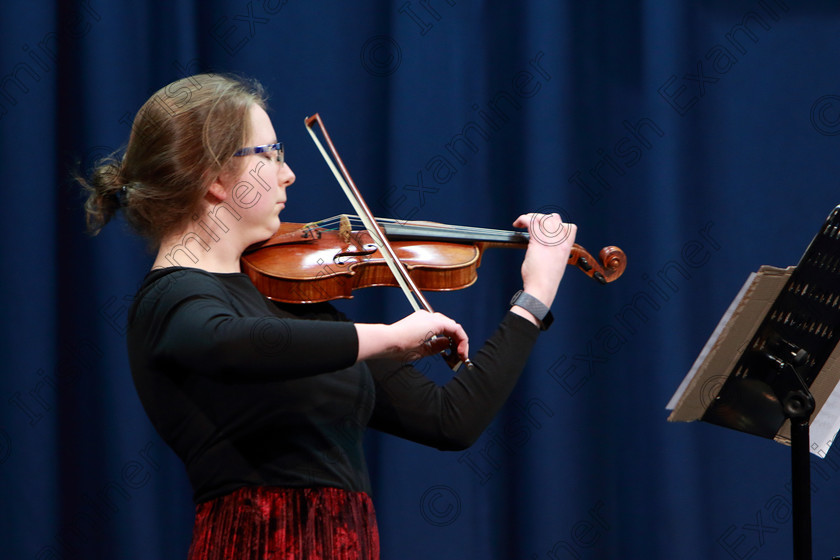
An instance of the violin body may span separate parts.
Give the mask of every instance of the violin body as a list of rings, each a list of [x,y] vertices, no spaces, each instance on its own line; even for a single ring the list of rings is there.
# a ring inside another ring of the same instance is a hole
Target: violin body
[[[307,229],[304,223],[284,223],[275,235],[258,249],[244,255],[241,260],[243,271],[248,274],[259,291],[271,299],[291,303],[313,303],[353,297],[352,291],[363,287],[384,286],[398,287],[398,283],[369,232],[358,230],[345,233],[333,230]],[[446,242],[431,243],[420,240],[391,241],[392,247],[409,272],[419,289],[426,291],[448,291],[466,288],[476,282],[482,252],[477,245]],[[286,234],[302,234],[293,241],[287,237],[279,242],[274,241]],[[304,230],[310,234],[303,236]]]

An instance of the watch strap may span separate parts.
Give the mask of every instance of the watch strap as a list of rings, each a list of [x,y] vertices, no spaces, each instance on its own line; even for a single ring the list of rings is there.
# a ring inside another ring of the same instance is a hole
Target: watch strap
[[[510,302],[510,306],[516,305],[526,310],[534,316],[541,324],[541,330],[547,330],[553,321],[553,316],[549,308],[538,299],[523,290],[519,290],[514,295]]]

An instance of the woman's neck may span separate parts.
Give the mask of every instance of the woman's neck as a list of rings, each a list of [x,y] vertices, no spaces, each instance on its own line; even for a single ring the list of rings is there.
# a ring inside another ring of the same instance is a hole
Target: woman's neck
[[[211,272],[229,273],[234,272],[241,272],[240,257],[245,248],[241,246],[233,230],[223,229],[215,222],[210,220],[190,223],[179,232],[166,236],[161,242],[152,268],[163,268],[175,266],[197,268]]]

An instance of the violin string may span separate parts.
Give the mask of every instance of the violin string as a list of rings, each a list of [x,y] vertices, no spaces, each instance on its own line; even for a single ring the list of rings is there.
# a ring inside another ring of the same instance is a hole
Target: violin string
[[[478,237],[495,236],[500,238],[500,240],[509,240],[513,234],[527,239],[527,233],[516,231],[455,225],[441,224],[418,223],[387,218],[376,218],[380,224],[391,224],[399,227],[403,226],[421,229],[450,232],[462,239],[471,237]],[[336,229],[341,219],[341,215],[337,215],[316,222],[317,225],[326,229]],[[364,225],[358,216],[352,215],[347,215],[352,227],[362,229]]]

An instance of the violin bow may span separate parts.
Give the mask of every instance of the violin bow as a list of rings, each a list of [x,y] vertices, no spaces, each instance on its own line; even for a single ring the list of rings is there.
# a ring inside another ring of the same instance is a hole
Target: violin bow
[[[415,311],[423,309],[433,314],[431,305],[416,285],[404,265],[397,256],[385,235],[373,215],[339,155],[319,114],[315,114],[305,118],[306,128],[328,166],[373,240],[379,248],[384,259],[409,302]],[[457,371],[462,363],[454,347],[450,347],[449,351],[442,354],[444,358],[453,371]],[[313,129],[317,124],[335,162],[330,157]],[[472,366],[470,360],[464,361],[468,367]]]

